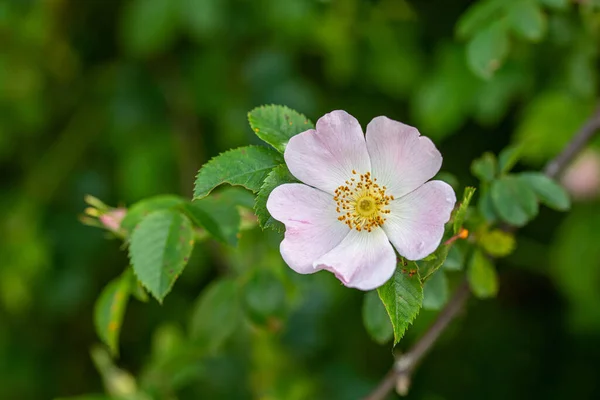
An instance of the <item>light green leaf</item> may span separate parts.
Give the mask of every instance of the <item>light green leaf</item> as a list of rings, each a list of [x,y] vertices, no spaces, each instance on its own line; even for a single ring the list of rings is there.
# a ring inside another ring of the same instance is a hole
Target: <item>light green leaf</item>
[[[471,165],[471,173],[480,180],[484,182],[491,182],[495,178],[497,169],[497,164],[496,157],[491,152],[486,152],[479,158],[473,161]]]
[[[120,23],[121,39],[123,46],[128,53],[139,56],[147,56],[156,54],[165,50],[172,44],[177,35],[178,17],[178,11],[175,1],[155,0],[133,0],[125,3],[125,6]]]
[[[224,183],[242,186],[254,193],[258,192],[264,181],[271,169],[283,162],[281,155],[275,151],[265,147],[253,146],[247,146],[228,151],[215,157],[205,164],[199,171],[196,178],[194,193],[195,200],[205,197],[216,187]]]
[[[495,210],[501,219],[515,226],[523,226],[530,220],[537,215],[538,209],[537,199],[533,190],[522,181],[513,176],[507,176],[492,182],[491,195]]]
[[[203,228],[218,240],[233,246],[237,246],[241,220],[238,206],[251,204],[253,198],[252,194],[245,190],[240,188],[226,188],[205,198],[188,203],[183,205],[182,208],[192,221],[196,225]]]
[[[363,323],[368,333],[374,341],[380,344],[384,344],[393,338],[394,331],[390,319],[382,302],[377,293],[378,292],[374,290],[365,293],[362,310]]]
[[[474,34],[481,29],[486,27],[501,14],[505,5],[505,0],[481,0],[472,4],[460,17],[456,25],[456,33],[458,37],[464,39]]]
[[[501,151],[498,158],[498,162],[499,172],[502,174],[509,172],[519,160],[521,157],[522,151],[522,147],[513,145],[505,148]]]
[[[494,266],[485,254],[480,250],[476,248],[470,260],[468,269],[467,276],[471,290],[477,297],[484,298],[495,297],[498,291],[498,280],[496,271]]]
[[[252,129],[259,138],[271,145],[280,152],[283,153],[290,138],[301,132],[314,128],[314,124],[303,115],[285,106],[273,105],[269,105],[256,108],[248,113],[248,119]]]
[[[462,269],[464,262],[464,255],[459,245],[455,243],[450,249],[447,257],[442,267],[446,270],[451,271],[458,271]]]
[[[503,231],[499,229],[495,229],[491,231],[485,232],[481,235],[479,240],[480,244],[487,254],[496,258],[505,257],[511,254],[514,250],[516,246],[515,237],[511,234]]]
[[[542,39],[546,31],[547,25],[546,17],[539,6],[535,2],[534,0],[520,0],[511,3],[508,13],[508,20],[513,31],[524,39],[534,42],[536,42]]]
[[[118,344],[119,336],[126,308],[130,294],[132,281],[132,271],[128,268],[122,275],[109,283],[102,291],[95,304],[94,320],[96,331],[101,340],[108,346],[113,356],[118,355],[119,351]]]
[[[477,32],[467,44],[467,57],[468,63],[472,71],[478,76],[484,79],[488,79],[492,77],[494,73],[503,63],[509,49],[509,43],[507,31],[503,24],[496,23]]]
[[[462,200],[459,207],[455,213],[454,218],[453,227],[453,231],[455,235],[459,233],[464,223],[465,218],[469,205],[476,190],[474,187],[466,187],[464,191]]]
[[[192,251],[194,243],[192,225],[186,216],[176,211],[168,210],[161,210],[151,214],[142,220],[132,234],[129,252],[135,274],[144,287],[161,303],[165,297],[170,291],[175,281],[182,272]]]
[[[407,329],[419,312],[423,299],[423,290],[419,274],[417,269],[403,271],[397,269],[391,279],[384,285],[377,289],[380,298],[383,303],[392,323],[394,334],[394,345],[398,343]]]
[[[570,207],[570,199],[564,188],[548,177],[541,173],[533,172],[526,172],[518,175],[519,179],[525,182],[528,186],[532,188],[539,200],[544,204],[553,209],[561,211],[567,211]]]
[[[423,289],[423,308],[430,310],[439,310],[444,306],[448,298],[448,285],[447,278],[443,270],[440,270],[433,274],[425,283]]]
[[[197,343],[210,352],[214,352],[233,334],[240,319],[240,307],[239,290],[236,282],[232,279],[224,278],[210,284],[200,295],[194,307],[191,322],[191,338]]]
[[[284,317],[287,310],[286,297],[285,289],[282,282],[273,271],[263,268],[256,268],[251,274],[248,280],[242,288],[242,304],[248,318],[254,323],[260,326],[264,326],[277,329],[280,320]]]
[[[443,265],[447,257],[449,251],[452,245],[441,244],[436,250],[436,251],[426,258],[416,262],[417,266],[418,264],[419,273],[423,282],[424,282],[437,270]]]
[[[258,218],[259,224],[263,229],[271,228],[279,232],[283,232],[285,226],[280,222],[274,219],[273,219],[266,208],[266,203],[271,192],[278,186],[285,183],[299,182],[291,175],[285,163],[272,169],[269,173],[264,182],[257,195],[254,207],[255,212]]]
[[[140,201],[134,204],[128,209],[126,214],[121,223],[121,227],[131,234],[131,233],[140,221],[149,214],[155,211],[173,209],[182,204],[187,202],[186,200],[178,196],[170,195],[160,195],[152,197]]]

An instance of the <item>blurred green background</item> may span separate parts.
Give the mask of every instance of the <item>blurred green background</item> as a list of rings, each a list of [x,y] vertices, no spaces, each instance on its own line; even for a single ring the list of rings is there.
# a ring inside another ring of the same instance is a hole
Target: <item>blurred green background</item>
[[[600,5],[595,1],[537,0],[423,1],[373,0],[0,0],[0,236],[0,399],[47,399],[95,393],[104,400],[103,378],[110,381],[110,371],[99,374],[90,357],[90,348],[99,342],[93,324],[94,303],[104,286],[129,264],[120,240],[106,240],[106,233],[79,223],[84,195],[91,194],[113,205],[129,205],[151,195],[170,193],[191,197],[195,173],[210,157],[230,148],[257,142],[245,119],[248,111],[262,104],[284,104],[314,119],[334,109],[346,109],[364,125],[380,114],[414,125],[435,141],[444,155],[444,170],[457,176],[461,185],[477,183],[468,170],[471,161],[485,151],[497,152],[510,143],[524,144],[524,156],[519,168],[538,169],[555,156],[594,109],[598,92],[600,36]],[[361,322],[362,292],[342,287],[331,275],[296,276],[283,265],[277,252],[278,238],[255,229],[243,232],[238,250],[210,241],[197,245],[189,265],[162,306],[130,300],[121,337],[121,353],[116,364],[135,375],[138,387],[155,399],[358,399],[374,387],[393,362],[389,344],[380,347],[369,338]],[[545,209],[533,223],[518,233],[518,251],[499,264],[500,291],[498,299],[469,302],[468,312],[451,327],[415,374],[409,399],[600,399],[600,244],[599,156],[593,145],[567,183],[576,201],[570,214],[561,214]],[[218,276],[248,281],[265,269],[281,278],[269,286],[271,303],[267,319],[247,307],[235,316],[235,333],[214,350],[194,352],[186,336],[196,297]],[[405,349],[426,329],[436,312],[424,310],[398,348]]]

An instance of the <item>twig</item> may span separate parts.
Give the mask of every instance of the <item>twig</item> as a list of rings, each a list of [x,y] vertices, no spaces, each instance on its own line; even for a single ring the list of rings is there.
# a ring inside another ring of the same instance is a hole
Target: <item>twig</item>
[[[421,338],[404,354],[397,359],[393,367],[386,375],[379,384],[364,400],[383,400],[395,387],[400,396],[408,393],[412,372],[435,343],[441,334],[462,309],[470,295],[470,290],[467,282],[463,281],[447,304],[438,315],[436,320]],[[574,136],[561,153],[547,164],[544,170],[544,174],[551,178],[555,178],[561,174],[571,162],[583,149],[600,128],[600,106]]]

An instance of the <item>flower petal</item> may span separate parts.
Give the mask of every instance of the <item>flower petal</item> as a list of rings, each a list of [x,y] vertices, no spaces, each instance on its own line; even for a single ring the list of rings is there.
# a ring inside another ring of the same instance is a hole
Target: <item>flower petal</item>
[[[362,290],[371,290],[384,284],[393,275],[397,261],[396,255],[383,230],[377,228],[371,232],[351,230],[338,246],[314,262],[315,269],[324,269],[334,273],[344,285]]]
[[[286,163],[291,173],[302,182],[333,194],[336,189],[352,176],[352,170],[362,173],[370,171],[370,164],[364,136],[361,126],[355,118],[344,111],[338,110],[325,115],[317,121],[316,130],[309,130],[292,137],[288,143],[284,153]]]
[[[366,142],[371,162],[371,172],[381,185],[386,185],[388,193],[398,198],[411,192],[433,177],[440,169],[442,162],[442,156],[430,139],[420,135],[419,131],[415,128],[382,116],[373,119],[367,126]]]
[[[389,206],[390,212],[385,223],[381,226],[400,255],[410,260],[419,260],[434,252],[440,243],[444,232],[444,225],[449,219],[456,201],[454,190],[446,183],[441,181],[430,181],[402,198],[392,201]]]
[[[314,273],[313,262],[339,244],[348,233],[349,229],[346,225],[337,220],[336,204],[331,195],[306,185],[295,183],[279,185],[271,193],[267,201],[267,209],[273,218],[285,224],[286,228],[285,237],[280,246],[281,254],[286,263],[295,271],[303,274]]]

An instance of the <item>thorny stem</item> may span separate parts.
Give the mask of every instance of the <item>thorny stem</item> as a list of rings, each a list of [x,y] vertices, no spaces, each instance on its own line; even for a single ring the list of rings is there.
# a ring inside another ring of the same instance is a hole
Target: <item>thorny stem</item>
[[[406,395],[410,386],[411,374],[446,328],[462,309],[470,295],[470,290],[467,282],[463,281],[446,305],[438,315],[435,321],[420,339],[405,353],[396,359],[393,367],[385,376],[379,384],[364,400],[382,400],[395,388],[399,395]],[[581,151],[600,129],[600,106],[573,137],[561,153],[548,163],[544,169],[544,174],[551,178],[557,178]]]

